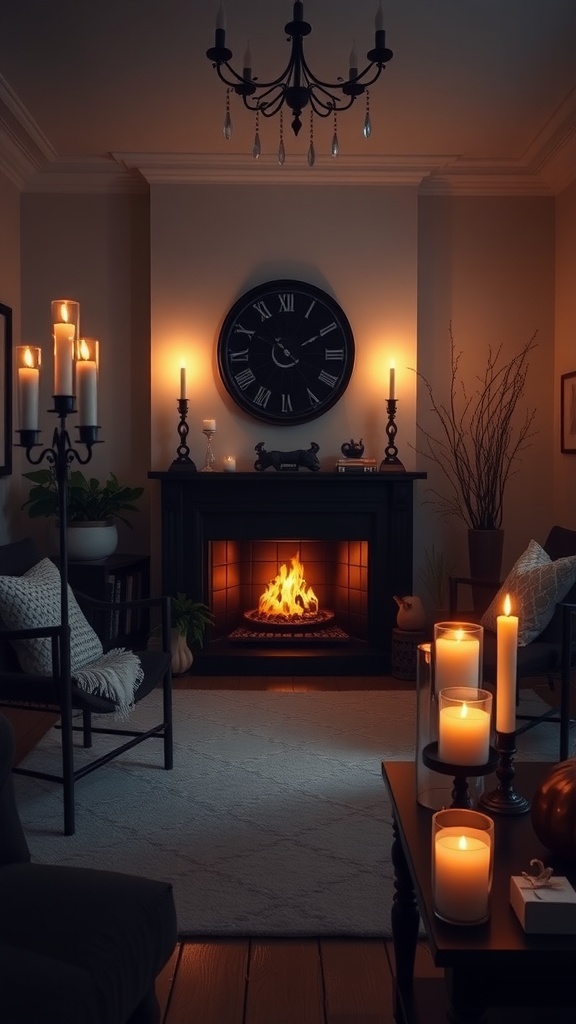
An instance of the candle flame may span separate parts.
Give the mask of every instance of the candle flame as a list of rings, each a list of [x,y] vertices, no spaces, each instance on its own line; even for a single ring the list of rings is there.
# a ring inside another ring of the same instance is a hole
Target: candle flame
[[[467,850],[468,848],[468,844],[466,836],[462,835],[459,839],[458,844],[458,848],[462,850]]]
[[[27,367],[34,368],[34,362],[31,351],[29,347],[27,347],[24,352],[23,359],[24,365]]]
[[[504,601],[504,615],[510,616],[511,612],[511,601],[510,596],[511,595],[507,594]]]
[[[90,360],[90,352],[89,347],[84,339],[82,339],[79,346],[79,358],[82,360]]]
[[[66,303],[62,303],[61,306],[60,311],[61,321],[67,323],[68,321],[68,312]]]
[[[463,702],[461,706],[460,713],[461,718],[463,718],[467,717],[468,713],[468,708],[466,702]]]
[[[461,642],[464,638],[464,630],[462,629],[457,629],[455,633],[455,637],[456,641]]]

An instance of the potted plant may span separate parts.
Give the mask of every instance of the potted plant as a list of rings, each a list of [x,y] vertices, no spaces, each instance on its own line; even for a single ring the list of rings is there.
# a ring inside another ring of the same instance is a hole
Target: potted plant
[[[503,537],[502,526],[505,491],[519,455],[529,445],[536,409],[527,409],[521,419],[516,416],[518,404],[524,392],[530,354],[536,346],[535,334],[506,362],[502,356],[502,344],[494,351],[490,346],[483,375],[476,378],[475,386],[471,389],[459,376],[461,353],[456,352],[452,329],[450,325],[451,356],[449,397],[447,404],[436,399],[432,386],[422,373],[416,372],[428,392],[431,410],[436,420],[437,428],[434,432],[416,423],[422,440],[416,451],[436,463],[449,484],[447,495],[430,488],[432,503],[440,515],[459,518],[467,525],[471,575],[479,579],[498,579],[500,575]]]
[[[172,652],[172,671],[176,674],[182,674],[190,668],[193,660],[193,654],[190,648],[194,646],[202,647],[206,628],[214,622],[214,617],[208,606],[201,602],[195,602],[184,593],[178,592],[171,600]]]
[[[121,485],[112,471],[104,483],[93,477],[88,479],[79,469],[69,472],[67,491],[68,553],[70,560],[81,560],[103,558],[115,551],[118,541],[118,534],[115,520],[119,520],[132,529],[132,524],[123,513],[138,511],[135,503],[143,494],[144,488]],[[56,477],[53,469],[42,469],[23,474],[33,485],[22,508],[26,508],[31,518],[45,517],[57,519],[59,511],[59,495]]]

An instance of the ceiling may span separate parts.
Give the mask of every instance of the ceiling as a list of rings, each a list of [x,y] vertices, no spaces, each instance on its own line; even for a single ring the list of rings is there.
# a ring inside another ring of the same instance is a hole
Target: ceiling
[[[576,177],[576,0],[382,0],[387,41],[395,56],[370,92],[372,137],[363,139],[364,99],[339,118],[340,157],[329,156],[332,122],[318,122],[315,131],[316,167],[307,167],[308,120],[298,139],[286,130],[286,165],[277,166],[278,118],[261,123],[262,156],[258,162],[251,157],[254,117],[232,96],[233,139],[226,141],[222,133],[226,94],[204,52],[213,45],[217,0],[101,0],[92,3],[64,0],[3,0],[0,40],[0,168],[23,189],[93,187],[114,181],[303,181],[351,179],[382,182],[419,181],[433,189],[554,194]],[[377,0],[304,0],[305,18],[313,25],[304,50],[317,75],[331,80],[347,72],[348,54],[355,41],[360,57],[372,46]],[[275,77],[287,62],[288,46],[283,26],[292,16],[292,0],[226,0],[227,42],[238,68],[249,40],[254,73],[262,79]]]

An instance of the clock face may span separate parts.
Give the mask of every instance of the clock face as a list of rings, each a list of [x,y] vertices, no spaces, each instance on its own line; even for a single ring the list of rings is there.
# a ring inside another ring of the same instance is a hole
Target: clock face
[[[276,280],[261,285],[247,292],[232,306],[223,323],[218,342],[218,364],[223,383],[236,403],[253,416],[268,423],[295,424],[311,420],[323,414],[342,396],[350,380],[354,363],[354,341],[350,324],[337,302],[321,289],[296,280]]]

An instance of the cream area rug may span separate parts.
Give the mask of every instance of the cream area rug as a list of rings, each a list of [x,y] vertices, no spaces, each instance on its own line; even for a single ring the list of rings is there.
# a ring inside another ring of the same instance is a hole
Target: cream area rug
[[[381,760],[413,759],[415,740],[415,693],[392,691],[337,692],[197,691],[174,693],[175,767],[171,772],[162,769],[161,741],[151,740],[79,781],[76,787],[76,835],[62,835],[62,791],[59,785],[16,776],[17,800],[32,855],[35,861],[111,869],[168,880],[173,883],[181,936],[389,936],[393,888],[391,812],[381,775]],[[542,726],[521,737],[518,758],[556,760],[557,726]],[[59,734],[52,729],[27,760],[50,770],[58,766]],[[160,692],[156,692],[130,716],[139,727],[159,718]],[[94,736],[97,751],[108,742],[105,737]],[[76,762],[81,763],[85,754],[79,747]]]

